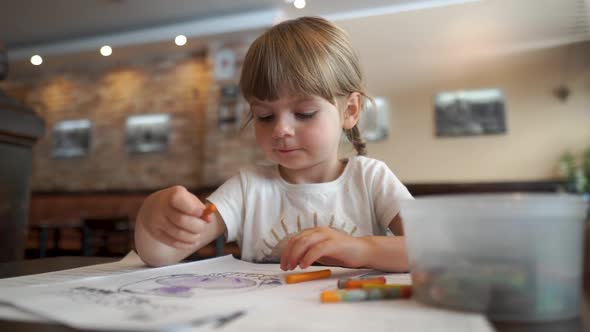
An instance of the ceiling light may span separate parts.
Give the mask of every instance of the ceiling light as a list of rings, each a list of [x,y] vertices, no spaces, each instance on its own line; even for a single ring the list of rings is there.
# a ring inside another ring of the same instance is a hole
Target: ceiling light
[[[41,65],[43,61],[42,57],[39,55],[33,55],[30,59],[31,64],[32,64],[36,66]]]
[[[175,37],[175,44],[179,46],[183,46],[184,45],[187,43],[187,37],[183,35],[179,35]]]
[[[304,0],[295,0],[293,3],[294,7],[298,9],[303,9],[306,5],[306,1]]]
[[[112,48],[110,46],[106,45],[102,47],[101,47],[100,51],[101,55],[106,56],[110,56],[112,53]]]

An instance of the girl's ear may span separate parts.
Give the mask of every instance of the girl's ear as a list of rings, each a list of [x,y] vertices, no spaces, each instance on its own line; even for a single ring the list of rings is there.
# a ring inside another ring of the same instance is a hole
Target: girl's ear
[[[350,129],[354,127],[358,122],[361,110],[362,110],[362,95],[358,92],[353,92],[347,97],[343,114],[343,123],[342,125],[343,129]]]

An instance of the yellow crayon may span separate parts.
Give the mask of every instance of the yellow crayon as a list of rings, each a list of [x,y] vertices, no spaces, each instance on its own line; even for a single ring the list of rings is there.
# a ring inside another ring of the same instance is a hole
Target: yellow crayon
[[[331,276],[331,270],[327,269],[323,270],[315,271],[311,272],[307,272],[292,274],[285,277],[285,281],[289,284],[296,283],[313,280],[325,278],[327,278]]]

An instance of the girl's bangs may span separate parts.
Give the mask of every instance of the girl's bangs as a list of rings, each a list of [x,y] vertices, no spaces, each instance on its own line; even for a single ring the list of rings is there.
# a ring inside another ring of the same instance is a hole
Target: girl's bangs
[[[261,45],[253,45],[245,60],[240,85],[244,97],[248,100],[252,98],[272,101],[278,99],[281,95],[300,96],[307,96],[314,95],[322,97],[330,101],[334,98],[330,86],[330,80],[325,75],[316,56],[316,61],[311,60],[309,56],[305,56],[304,51],[286,43],[282,45],[276,42],[272,47],[261,47]]]

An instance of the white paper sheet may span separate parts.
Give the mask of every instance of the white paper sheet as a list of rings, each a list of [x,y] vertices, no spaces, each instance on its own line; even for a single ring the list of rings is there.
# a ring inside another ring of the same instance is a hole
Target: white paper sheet
[[[89,266],[59,271],[10,278],[0,279],[0,295],[4,288],[23,287],[35,285],[47,285],[56,283],[95,277],[131,272],[147,268],[135,252],[132,251],[122,259],[116,262]],[[21,310],[9,304],[0,303],[0,319],[17,321],[34,322],[46,322],[50,320],[32,313]]]
[[[459,332],[463,331],[484,332],[490,332],[495,331],[483,315],[462,313],[430,308],[410,300],[388,300],[357,303],[342,303],[300,306],[296,303],[268,306],[252,311],[228,325],[223,331],[231,332],[254,331],[258,332],[283,331],[295,332],[300,331],[332,331],[345,332],[376,331],[391,332],[395,331],[414,332],[432,331],[445,332]]]
[[[285,272],[281,271],[278,264],[252,264],[226,256],[225,257],[158,268],[123,268],[127,273],[117,273],[109,268],[98,268],[105,273],[101,274],[95,270],[91,277],[65,282],[54,276],[48,279],[61,281],[33,286],[0,288],[0,299],[27,310],[77,328],[94,329],[157,329],[169,331],[210,330],[264,330],[291,329],[296,330],[311,329],[342,331],[374,330],[391,332],[392,324],[406,331],[448,328],[454,331],[492,331],[491,327],[482,316],[452,312],[428,308],[407,300],[396,300],[355,303],[321,304],[318,297],[322,290],[335,288],[338,279],[363,275],[371,271],[336,268],[331,268],[333,274],[331,278],[289,285],[284,283]],[[409,275],[405,274],[388,274],[389,282],[410,283]],[[308,270],[317,270],[325,267],[312,267]]]
[[[87,278],[108,276],[109,275],[116,275],[148,268],[134,251],[132,251],[119,261],[111,263],[100,264],[65,270],[17,277],[0,279],[0,292],[2,288],[38,285],[43,285],[70,281]]]
[[[16,308],[9,304],[0,304],[0,320],[5,320],[25,322],[46,322],[51,321],[47,319],[31,313],[26,312],[20,309]]]

